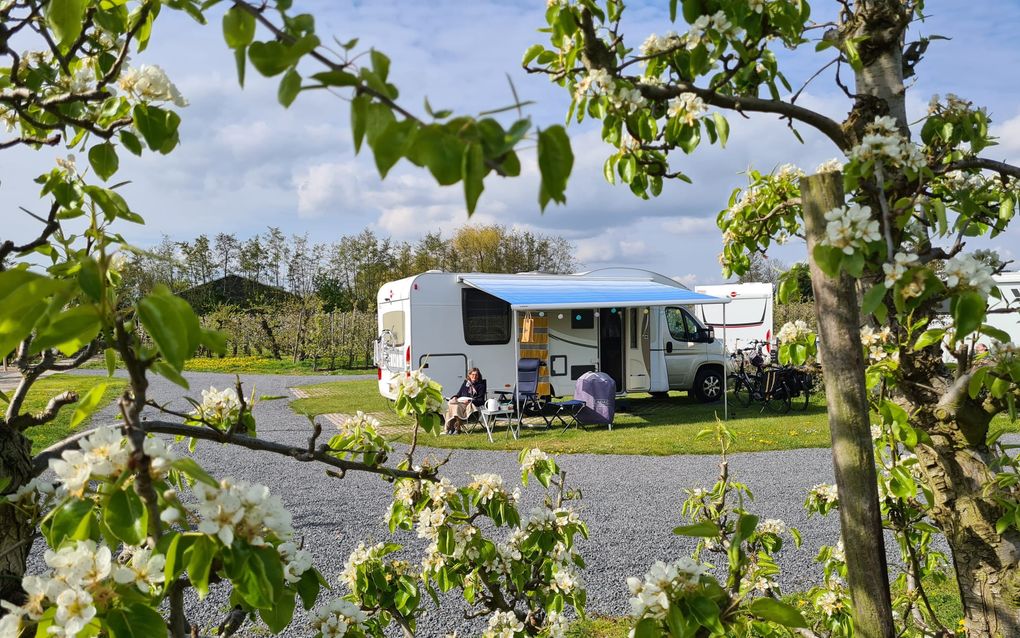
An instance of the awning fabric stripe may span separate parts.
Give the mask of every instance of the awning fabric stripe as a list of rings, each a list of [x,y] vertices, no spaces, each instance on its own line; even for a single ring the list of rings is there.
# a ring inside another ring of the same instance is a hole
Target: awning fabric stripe
[[[508,302],[516,310],[570,309],[616,307],[620,308],[650,306],[729,303],[729,299],[710,296],[651,280],[632,278],[606,278],[567,276],[560,277],[524,276],[475,276],[461,278],[464,283]]]

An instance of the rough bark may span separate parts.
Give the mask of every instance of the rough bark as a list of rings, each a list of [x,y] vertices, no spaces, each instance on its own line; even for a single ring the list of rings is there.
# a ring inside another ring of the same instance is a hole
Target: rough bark
[[[864,638],[890,638],[894,636],[888,574],[867,401],[862,350],[859,339],[860,315],[853,279],[845,274],[832,278],[823,273],[812,259],[810,265],[819,329],[821,358],[825,363],[824,379],[832,441],[833,462],[840,501],[840,519],[853,606],[853,618],[856,634]],[[825,231],[824,213],[843,204],[842,177],[838,172],[804,177],[801,181],[802,203],[809,256]]]
[[[0,599],[20,604],[23,594],[21,580],[25,572],[26,559],[31,549],[35,529],[24,513],[9,504],[2,504],[0,508]],[[0,421],[0,476],[11,477],[11,484],[5,489],[8,493],[13,492],[33,478],[34,473],[31,452],[31,442],[23,435]]]

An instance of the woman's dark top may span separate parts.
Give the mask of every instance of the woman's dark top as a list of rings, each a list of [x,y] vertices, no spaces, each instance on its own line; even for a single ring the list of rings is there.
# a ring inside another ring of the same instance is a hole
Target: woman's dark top
[[[474,405],[480,407],[484,404],[486,397],[486,381],[482,379],[473,384],[469,381],[465,380],[454,397],[467,397],[471,398]]]

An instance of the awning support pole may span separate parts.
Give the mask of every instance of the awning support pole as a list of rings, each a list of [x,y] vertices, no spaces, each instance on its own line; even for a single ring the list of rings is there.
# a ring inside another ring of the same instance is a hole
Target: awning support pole
[[[728,373],[727,340],[726,304],[722,304],[723,320],[723,354],[724,358],[723,363],[724,371],[723,378],[724,400],[724,420],[728,421]]]
[[[520,358],[520,354],[518,324],[518,312],[515,308],[513,311],[513,335],[514,353],[513,368],[515,414],[518,419],[518,425],[521,421],[520,404],[519,400],[517,371]]]

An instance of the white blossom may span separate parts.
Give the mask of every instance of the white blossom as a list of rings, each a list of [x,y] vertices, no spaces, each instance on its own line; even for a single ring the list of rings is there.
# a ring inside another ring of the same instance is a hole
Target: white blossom
[[[841,249],[846,255],[852,255],[856,249],[863,248],[865,244],[880,240],[879,224],[877,220],[872,219],[872,212],[870,206],[861,206],[855,202],[847,206],[834,208],[824,215],[827,221],[826,234],[822,241],[823,244]]]
[[[349,601],[341,599],[334,599],[325,607],[315,610],[311,615],[310,624],[314,631],[322,634],[324,638],[342,638],[352,625],[363,630],[365,623],[368,619],[368,615],[355,604]]]
[[[780,344],[787,344],[797,342],[811,334],[811,330],[803,320],[798,320],[784,324],[777,333],[777,338]]]
[[[487,628],[483,633],[483,638],[513,638],[519,633],[524,632],[524,625],[513,612],[497,611],[490,617]]]
[[[494,498],[497,494],[502,493],[502,477],[496,474],[486,473],[485,474],[473,475],[473,482],[467,487],[477,491],[480,503],[485,503]]]
[[[148,594],[156,589],[157,585],[164,582],[164,569],[166,561],[165,556],[161,554],[155,554],[148,548],[142,547],[128,548],[131,557],[125,565],[114,568],[113,577],[116,582],[122,584],[134,584],[141,593]]]
[[[974,288],[984,295],[988,295],[995,284],[992,274],[991,266],[969,254],[961,253],[946,261],[943,275],[949,288],[964,287]]]
[[[183,98],[176,86],[172,83],[163,69],[157,65],[143,65],[137,68],[128,68],[121,76],[119,80],[119,87],[136,99],[145,102],[170,102],[179,107],[189,106],[187,100]]]
[[[706,112],[707,108],[702,99],[693,93],[688,92],[680,94],[678,97],[669,100],[667,115],[670,119],[675,118],[680,118],[686,125],[693,125],[697,118]]]
[[[816,173],[829,173],[842,171],[844,165],[837,159],[833,158],[818,165],[815,170]]]
[[[521,467],[522,473],[529,472],[533,472],[537,462],[549,461],[549,456],[541,450],[536,448],[533,448],[528,450],[521,462]]]
[[[893,288],[896,284],[906,273],[911,267],[917,263],[918,259],[917,255],[900,252],[897,252],[892,263],[885,263],[882,265],[885,276],[884,284],[886,288]]]

